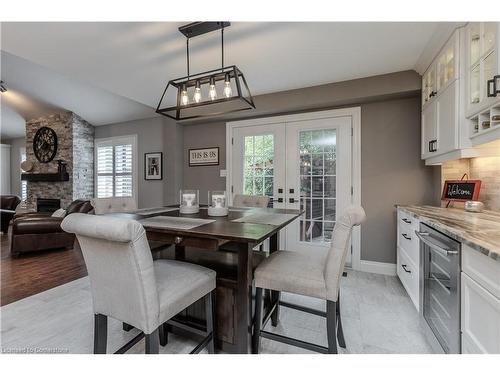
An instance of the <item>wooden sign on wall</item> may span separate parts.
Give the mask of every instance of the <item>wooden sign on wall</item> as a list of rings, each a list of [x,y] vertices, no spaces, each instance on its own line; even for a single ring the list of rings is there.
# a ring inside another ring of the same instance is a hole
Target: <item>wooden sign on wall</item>
[[[208,166],[219,165],[219,147],[214,147],[210,148],[189,149],[189,167],[196,166]]]
[[[478,200],[481,183],[481,180],[445,180],[441,200],[451,201],[455,201],[464,202],[470,200]]]

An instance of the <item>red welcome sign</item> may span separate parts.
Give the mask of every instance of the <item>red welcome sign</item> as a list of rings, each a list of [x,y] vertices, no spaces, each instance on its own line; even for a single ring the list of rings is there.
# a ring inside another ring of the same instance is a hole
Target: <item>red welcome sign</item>
[[[455,201],[464,202],[470,200],[478,200],[481,184],[481,180],[445,180],[441,200],[451,201]]]

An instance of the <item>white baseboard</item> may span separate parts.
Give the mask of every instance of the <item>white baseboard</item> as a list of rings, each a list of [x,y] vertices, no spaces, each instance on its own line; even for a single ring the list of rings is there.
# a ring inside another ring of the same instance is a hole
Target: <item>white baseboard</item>
[[[360,271],[373,273],[387,275],[392,276],[396,276],[397,267],[396,264],[379,262],[362,260],[360,262]]]

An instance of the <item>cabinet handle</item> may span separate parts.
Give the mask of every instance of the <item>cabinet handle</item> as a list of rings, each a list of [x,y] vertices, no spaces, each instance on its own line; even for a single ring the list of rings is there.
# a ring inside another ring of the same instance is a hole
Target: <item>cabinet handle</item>
[[[289,198],[289,203],[295,203],[295,199],[293,198]]]
[[[429,95],[429,98],[433,97],[437,95],[437,92],[436,91],[432,91]]]
[[[411,224],[411,221],[405,218],[402,218],[402,222],[403,221],[408,224]]]
[[[405,272],[410,273],[411,273],[411,270],[407,270],[406,266],[407,268],[407,265],[406,264],[402,264],[402,267]]]
[[[487,81],[487,96],[490,97],[496,97],[499,92],[500,94],[500,89],[497,89],[497,80],[500,80],[500,75],[497,75],[493,77],[493,79]]]
[[[410,240],[411,242],[411,237],[409,237],[406,233],[402,233],[402,235],[406,240]]]

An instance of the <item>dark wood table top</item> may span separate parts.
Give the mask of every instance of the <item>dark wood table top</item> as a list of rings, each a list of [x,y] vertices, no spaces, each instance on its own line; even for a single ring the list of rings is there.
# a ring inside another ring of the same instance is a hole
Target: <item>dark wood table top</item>
[[[111,214],[131,218],[139,221],[150,217],[161,216],[192,218],[215,220],[214,222],[204,224],[194,228],[185,230],[184,229],[164,228],[149,227],[144,222],[144,226],[147,232],[156,232],[172,234],[178,236],[208,238],[227,241],[260,243],[286,226],[300,216],[300,210],[265,208],[230,208],[229,215],[224,217],[216,217],[208,216],[207,208],[201,207],[199,213],[193,214],[180,214],[178,209],[171,211],[146,215],[142,215],[130,213]],[[292,215],[280,225],[262,224],[238,222],[232,221],[248,215],[259,214],[285,214]]]

